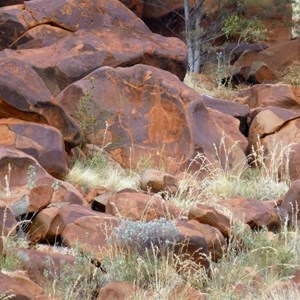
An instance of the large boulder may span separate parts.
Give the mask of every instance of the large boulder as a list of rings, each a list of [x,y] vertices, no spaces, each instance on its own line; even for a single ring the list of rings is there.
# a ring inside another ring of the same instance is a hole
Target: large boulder
[[[290,65],[295,61],[300,60],[300,38],[292,40],[288,40],[275,44],[268,48],[258,53],[250,51],[251,52],[244,52],[234,64],[235,68],[240,68],[248,66],[254,68],[254,63],[257,62],[263,63],[270,68],[269,77],[272,72],[272,79],[276,79],[276,75],[278,76]]]
[[[0,59],[0,117],[3,118],[11,118],[10,117],[32,122],[47,124],[57,128],[62,134],[66,143],[71,146],[77,145],[81,140],[81,132],[78,124],[64,112],[62,108],[56,103],[47,87],[37,73],[27,64],[23,61],[16,59],[4,58],[6,59]],[[16,125],[14,130],[20,129],[20,125]]]
[[[72,32],[61,28],[46,24],[31,28],[27,31],[12,43],[10,45],[10,49],[30,49],[46,47],[51,45],[55,43],[64,37],[72,35]]]
[[[97,30],[81,30],[76,32],[71,35],[61,39],[51,46],[35,49],[25,49],[16,51],[7,49],[0,53],[0,58],[20,59],[33,67],[43,80],[51,92],[56,95],[64,88],[73,82],[82,78],[97,68],[103,66],[129,66],[140,63],[146,64],[170,71],[183,80],[186,72],[186,45],[178,39],[174,38],[167,38],[151,33],[146,34],[138,31],[130,31],[119,28],[109,28],[105,27]]]
[[[260,85],[256,85],[250,88],[239,93],[235,100],[244,104],[248,104],[251,109],[258,107],[274,106],[292,110],[295,111],[300,111],[300,88],[295,86],[291,86],[286,84],[262,84]]]
[[[65,147],[61,133],[55,128],[47,125],[30,122],[21,121],[16,119],[9,118],[7,119],[0,119],[0,144],[16,148],[34,157],[47,172],[58,178],[64,178],[68,171]]]
[[[134,220],[143,220],[150,221],[155,219],[166,218],[171,218],[176,219],[180,214],[180,210],[172,203],[164,200],[160,197],[155,195],[150,195],[146,193],[141,192],[127,191],[120,191],[109,199],[106,208],[106,212],[111,215],[118,216]]]
[[[112,233],[114,228],[117,224],[118,218],[112,216],[108,214],[98,213],[97,216],[90,216],[82,217],[77,219],[72,223],[68,224],[63,231],[61,235],[64,245],[71,247],[77,247],[84,253],[89,254],[93,254],[96,260],[101,261],[104,257],[108,255],[111,246],[110,244],[109,237]]]
[[[51,203],[66,201],[67,202],[81,204],[86,204],[85,200],[81,194],[69,183],[57,180],[45,171],[33,157],[19,150],[10,147],[0,146],[0,186],[8,188],[4,191],[6,195],[0,199],[4,204],[9,205],[16,202],[19,203],[18,208],[23,207],[23,203],[28,209],[35,206],[31,206],[29,201],[36,202],[38,198],[44,204],[44,199],[41,199],[38,189],[41,189],[45,193],[47,189],[47,198],[49,192],[51,195]],[[37,190],[32,189],[35,186]]]
[[[247,224],[253,229],[259,229],[266,226],[269,230],[278,231],[281,227],[281,223],[280,218],[274,206],[255,199],[243,198],[233,198],[235,199],[223,200],[218,203],[228,209],[232,216],[233,221],[238,221],[242,223]]]
[[[150,34],[150,31],[144,23],[133,13],[117,0],[103,0],[99,1],[95,0],[90,1],[88,0],[54,0],[50,3],[45,0],[39,0],[37,1],[27,1],[22,5],[16,5],[3,8],[0,8],[0,50],[14,45],[17,40],[27,42],[25,37],[29,29],[42,25],[47,24],[55,28],[59,28],[70,32],[74,32],[83,29],[100,29],[104,27],[120,27],[130,31],[135,30]]]
[[[196,206],[191,208],[189,212],[188,216],[190,220],[196,220],[201,223],[206,224],[207,224],[216,228],[225,236],[223,237],[229,238],[231,230],[231,222],[230,218],[223,213],[218,210],[214,207],[202,204],[197,204]]]
[[[252,115],[252,119],[249,134],[249,141],[248,152],[251,152],[254,148],[259,154],[264,147],[265,163],[268,167],[271,163],[275,164],[269,159],[276,154],[278,157],[276,164],[278,171],[278,175],[282,178],[290,177],[294,180],[299,178],[300,174],[299,168],[300,160],[299,150],[300,146],[300,112],[296,110],[294,111],[277,107],[266,107],[258,109]]]
[[[60,105],[70,114],[74,117],[79,108],[80,99],[91,85],[90,78],[93,77],[93,95],[90,110],[99,124],[94,128],[90,128],[88,138],[99,146],[106,145],[105,150],[109,152],[115,160],[125,167],[136,166],[141,158],[150,156],[156,166],[164,164],[172,171],[187,167],[198,153],[206,155],[211,162],[216,161],[215,146],[218,148],[223,141],[226,149],[234,148],[230,155],[229,163],[232,168],[245,158],[243,151],[246,147],[247,142],[245,138],[239,131],[239,120],[215,110],[209,110],[205,107],[202,96],[184,84],[174,75],[159,69],[144,65],[136,65],[128,68],[117,68],[103,67],[96,70],[88,76],[67,87],[58,97]]]

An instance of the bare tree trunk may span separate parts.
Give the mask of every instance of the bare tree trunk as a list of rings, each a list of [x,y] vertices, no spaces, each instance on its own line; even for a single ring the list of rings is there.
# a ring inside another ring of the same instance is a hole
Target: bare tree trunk
[[[198,73],[200,72],[201,60],[201,32],[200,28],[202,15],[201,7],[202,9],[202,0],[198,0],[198,2],[195,8],[195,17],[194,36],[194,71],[192,72]]]
[[[185,31],[186,39],[188,54],[188,63],[189,69],[192,73],[193,71],[194,59],[193,46],[192,29],[190,17],[190,5],[189,0],[184,0],[184,9],[185,27]]]
[[[186,40],[188,52],[188,59],[189,71],[193,72],[198,73],[200,72],[201,60],[201,29],[202,9],[203,0],[198,0],[197,4],[191,9],[189,0],[184,0],[184,8],[185,28]]]

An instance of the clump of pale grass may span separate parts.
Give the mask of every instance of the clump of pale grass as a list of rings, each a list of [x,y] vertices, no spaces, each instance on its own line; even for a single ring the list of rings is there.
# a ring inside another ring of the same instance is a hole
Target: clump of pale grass
[[[135,173],[126,171],[120,168],[117,168],[107,162],[105,158],[100,154],[99,154],[92,157],[90,157],[84,160],[80,160],[76,161],[73,167],[67,176],[67,181],[75,185],[79,185],[87,189],[98,187],[104,187],[109,189],[113,191],[117,191],[121,190],[125,188],[129,188],[136,189],[139,184],[139,176]]]
[[[300,61],[298,60],[296,61],[295,61],[284,70],[282,75],[280,79],[281,82],[291,85],[300,87]]]
[[[288,145],[283,145],[274,139],[271,149],[266,150],[259,138],[256,145],[252,150],[252,153],[244,160],[237,164],[235,168],[230,168],[230,157],[235,149],[233,144],[232,148],[226,149],[225,140],[223,137],[218,147],[215,147],[217,162],[211,162],[203,153],[198,153],[191,164],[198,164],[198,171],[191,174],[188,169],[184,176],[179,182],[179,191],[174,195],[169,195],[169,200],[174,202],[180,208],[187,212],[195,204],[201,202],[216,203],[220,200],[240,197],[251,198],[261,200],[277,199],[283,196],[288,191],[290,183],[289,174],[289,157],[291,152],[292,144]]]
[[[198,81],[193,74],[189,73],[188,72],[184,80],[185,84],[193,89],[198,93],[200,94],[204,94],[218,99],[224,99],[228,100],[233,101],[237,94],[237,93],[241,91],[241,89],[245,89],[246,88],[242,85],[235,89],[222,85],[216,85],[211,82],[207,83],[209,84],[204,83],[203,84],[201,80]]]

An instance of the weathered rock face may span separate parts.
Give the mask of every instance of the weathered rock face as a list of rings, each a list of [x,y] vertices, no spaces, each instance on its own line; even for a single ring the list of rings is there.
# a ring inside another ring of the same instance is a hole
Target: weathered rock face
[[[258,53],[257,52],[247,51],[243,53],[240,57],[234,64],[234,66],[239,68],[246,67],[252,67],[252,69],[257,69],[257,65],[255,68],[255,64],[260,63],[264,63],[269,69],[269,75],[267,75],[272,77],[266,77],[266,79],[276,80],[276,75],[278,76],[284,69],[295,61],[300,60],[300,38],[293,40],[287,40],[283,42],[274,44],[274,45]]]
[[[0,58],[6,58],[19,59],[27,63],[33,67],[44,81],[51,92],[56,95],[65,87],[75,81],[87,75],[98,67],[105,66],[130,66],[139,63],[147,64],[170,71],[183,80],[186,70],[186,52],[184,43],[174,38],[165,38],[155,34],[146,34],[139,32],[122,31],[122,29],[103,28],[98,30],[81,30],[58,41],[52,46],[36,49],[26,49],[15,52],[14,50],[5,50],[0,53]],[[172,55],[170,55],[170,48],[174,49]]]
[[[46,25],[41,25],[30,29],[13,42],[10,46],[11,49],[32,49],[45,47],[50,46],[58,41],[64,37],[73,35],[71,31],[65,30],[61,28],[45,24]]]
[[[196,204],[198,205],[190,209],[188,216],[190,220],[196,220],[201,223],[206,224],[207,224],[216,228],[227,238],[229,237],[231,231],[231,227],[230,220],[227,216],[217,210],[216,208],[209,206],[201,204]]]
[[[69,84],[83,77],[98,67],[106,65],[111,66],[128,66],[140,63],[152,65],[172,72],[182,79],[184,78],[187,66],[186,59],[186,45],[177,38],[166,38],[152,33],[140,19],[118,1],[83,1],[74,0],[54,1],[50,5],[44,1],[29,1],[24,6],[20,5],[3,12],[4,23],[0,27],[3,33],[2,48],[13,48],[24,49],[19,51],[7,50],[1,52],[0,57],[8,57],[17,58],[27,62],[36,69],[51,91],[56,95]],[[6,27],[12,28],[11,33]],[[171,48],[173,53],[169,53]]]
[[[32,285],[34,285],[34,282],[30,282],[29,278],[27,284],[25,284],[23,280],[22,284],[19,279],[19,281],[7,275],[0,272],[0,292],[2,297],[10,299],[20,299],[25,300],[36,299],[36,297],[41,295],[43,293],[40,291],[37,290],[39,289],[32,290]],[[29,283],[31,283],[31,286],[29,286]]]
[[[64,178],[68,171],[65,149],[61,133],[53,127],[48,126],[31,122],[27,122],[10,118],[8,119],[0,119],[0,144],[18,149],[34,157],[41,165],[44,168],[51,174],[59,178]]]
[[[281,204],[281,208],[285,210],[287,213],[289,224],[293,224],[294,220],[299,219],[300,215],[299,213],[300,199],[300,179],[296,179],[298,180],[293,181],[287,193],[283,199]]]
[[[17,59],[0,59],[0,118],[7,118],[12,117],[27,121],[47,124],[57,128],[62,134],[66,143],[73,146],[78,144],[81,140],[81,132],[77,123],[71,118],[53,101],[52,96],[42,80],[34,70],[26,63]]]
[[[180,233],[180,238],[177,238],[177,244],[174,249],[176,254],[180,256],[182,260],[189,259],[193,260],[194,262],[207,268],[209,267],[209,258],[208,260],[209,254],[208,243],[206,240],[206,238],[200,230],[199,232],[198,222],[193,220],[187,221],[178,220],[176,225]]]
[[[173,203],[166,201],[159,197],[155,195],[151,196],[145,193],[137,192],[125,192],[120,191],[120,192],[110,198],[106,206],[106,213],[116,216],[120,216],[134,220],[143,220],[150,221],[155,219],[159,219],[165,217],[169,218],[170,217],[174,219],[180,215],[180,211]]]
[[[149,191],[153,193],[163,192],[164,191],[173,194],[177,192],[178,190],[178,182],[177,178],[167,173],[158,170],[152,169],[148,169],[142,174],[140,184],[141,188],[145,191]]]
[[[222,205],[228,209],[232,214],[233,219],[249,225],[253,229],[261,228],[262,226],[266,226],[270,230],[277,231],[281,226],[280,219],[274,207],[261,201],[253,199],[239,198],[234,198],[236,199],[224,200],[220,201],[220,205]]]
[[[248,104],[251,109],[258,107],[274,106],[292,110],[293,111],[300,111],[300,88],[296,86],[292,86],[284,84],[263,84],[261,85],[256,85],[240,93],[235,100],[244,104]]]
[[[12,6],[0,9],[0,14],[2,21],[0,27],[0,50],[7,48],[22,36],[30,29],[39,25],[47,24],[54,27],[63,29],[67,31],[74,32],[83,29],[90,29],[101,28],[109,26],[114,26],[123,28],[129,30],[137,30],[146,33],[150,33],[150,31],[144,23],[133,13],[117,0],[103,0],[99,1],[93,0],[92,1],[86,0],[82,1],[78,0],[53,0],[50,4],[45,0],[37,1],[26,1],[24,5]]]
[[[205,154],[213,161],[215,150],[213,144],[219,145],[223,136],[229,149],[235,142],[242,141],[230,158],[230,163],[234,165],[244,157],[243,150],[246,146],[246,138],[238,131],[239,121],[232,117],[213,110],[207,110],[200,95],[180,82],[177,77],[167,72],[151,67],[143,65],[138,65],[128,68],[115,68],[103,67],[98,69],[82,80],[76,82],[68,87],[58,96],[59,102],[66,111],[74,116],[76,110],[78,110],[80,98],[90,86],[90,77],[94,78],[93,84],[94,88],[91,110],[98,123],[95,134],[91,130],[89,138],[99,146],[108,144],[106,150],[123,166],[136,165],[141,158],[151,156],[155,164],[159,165],[164,159],[170,170],[177,170],[181,167],[185,168],[198,152]],[[105,121],[108,125],[107,131]]]
[[[29,278],[36,283],[42,286],[48,281],[53,282],[53,280],[60,276],[63,272],[66,273],[66,268],[72,269],[76,261],[75,257],[69,255],[65,255],[58,253],[44,252],[31,249],[16,249],[15,254],[19,259],[23,267],[28,273]],[[45,278],[45,272],[47,271],[48,276]],[[29,299],[34,299],[33,297]]]
[[[300,113],[298,109],[294,111],[277,107],[270,107],[257,108],[257,112],[254,111],[252,116],[253,120],[252,120],[249,132],[249,147],[248,145],[249,152],[253,149],[260,151],[259,148],[264,147],[266,156],[265,164],[268,166],[270,162],[267,156],[276,153],[277,157],[281,153],[282,158],[281,165],[279,165],[280,161],[278,160],[277,165],[280,178],[288,175],[294,180],[299,178],[300,174],[299,168],[300,158],[299,152],[298,150],[300,146]],[[285,167],[286,164],[288,168]]]
[[[43,186],[52,187],[55,182],[55,178],[48,174],[33,157],[28,155],[21,151],[10,147],[0,146],[0,187],[7,187],[6,178],[8,178],[9,192],[1,201],[7,204],[23,199],[19,195],[21,191],[21,196],[28,194],[28,183],[30,180],[35,187]],[[69,183],[61,181],[56,181],[57,188],[52,192],[51,202],[60,202],[64,201],[73,203],[84,204],[86,203],[82,195]],[[31,203],[27,201],[27,196],[22,200],[26,205]],[[28,169],[30,165],[32,170],[31,175],[28,175]],[[30,208],[30,205],[25,207]],[[38,196],[36,194],[32,197]]]
[[[83,253],[90,254],[90,253],[94,254],[95,258],[100,261],[108,254],[110,245],[108,237],[111,236],[113,229],[117,224],[118,218],[112,216],[108,214],[98,213],[98,216],[90,216],[82,217],[77,219],[72,223],[68,224],[63,231],[61,235],[65,245],[71,247],[78,247]]]

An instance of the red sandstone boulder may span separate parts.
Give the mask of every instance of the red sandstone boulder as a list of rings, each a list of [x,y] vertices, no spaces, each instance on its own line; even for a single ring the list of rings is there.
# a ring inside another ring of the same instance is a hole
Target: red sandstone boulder
[[[275,44],[268,48],[258,53],[249,52],[251,53],[246,52],[240,56],[240,57],[234,64],[234,66],[239,68],[247,66],[250,67],[252,66],[254,62],[263,63],[270,68],[270,73],[275,78],[280,75],[280,74],[284,69],[295,61],[300,60],[300,38],[293,40],[288,40]]]
[[[76,260],[74,256],[51,252],[44,252],[31,249],[17,249],[14,253],[18,258],[23,267],[27,272],[29,278],[37,284],[43,286],[47,282],[53,283],[53,280],[58,278],[62,272],[64,276],[68,276],[71,272],[74,267]]]
[[[5,190],[6,196],[0,200],[5,201],[6,205],[21,199],[25,195],[25,203],[30,204],[30,197],[38,197],[38,191],[33,190],[31,195],[29,192],[29,185],[33,185],[32,187],[47,189],[48,193],[52,193],[51,202],[63,202],[61,201],[80,204],[86,204],[85,200],[81,194],[69,183],[57,180],[47,173],[34,158],[19,150],[8,147],[0,146],[0,186],[5,188],[8,184],[9,189]],[[29,195],[29,200],[27,201],[26,195]],[[29,171],[32,175],[27,175]],[[40,199],[43,203],[44,200]],[[47,185],[47,188],[43,187]],[[30,165],[30,172],[29,168]]]
[[[187,228],[193,229],[193,230],[197,231],[203,236],[207,243],[209,256],[210,256],[212,261],[217,262],[222,256],[226,246],[226,243],[224,237],[220,231],[216,228],[206,224],[199,223],[198,221],[194,220],[191,220],[187,221],[177,221],[177,225],[180,232],[184,235],[186,231]],[[184,237],[188,240],[189,236],[188,234]]]
[[[26,271],[13,271],[9,272],[5,272],[6,275],[15,280],[20,287],[25,291],[27,291],[31,293],[35,300],[40,299],[41,299],[45,300],[49,298],[45,295],[44,296],[44,291],[41,286],[38,285],[30,279],[29,279],[28,275]],[[11,299],[15,299],[17,298],[13,298]],[[1,295],[2,297],[2,292]],[[39,298],[42,297],[44,298]]]
[[[18,38],[12,43],[10,45],[10,49],[32,49],[46,47],[51,45],[57,43],[57,41],[65,37],[72,35],[70,31],[57,27],[46,24],[35,27],[28,30],[22,35]]]
[[[32,220],[28,225],[26,228],[27,237],[31,244],[35,244],[42,241],[47,240],[47,241],[52,240],[58,237],[58,235],[61,231],[58,230],[57,235],[51,236],[50,233],[48,234],[51,224],[55,217],[58,215],[59,209],[58,207],[49,207],[40,211]]]
[[[62,134],[66,143],[70,146],[76,146],[81,140],[81,132],[78,124],[64,112],[62,108],[52,99],[52,95],[36,72],[26,63],[17,59],[0,59],[0,118],[15,118],[27,121],[46,124],[50,125],[58,129]],[[29,134],[24,132],[25,128],[22,130],[20,125],[14,124],[15,132],[21,131],[24,135]],[[60,148],[58,140],[58,135],[56,134],[57,147]],[[55,133],[52,133],[52,139],[55,139]],[[47,141],[42,143],[47,146]],[[41,141],[37,135],[36,139]]]
[[[149,191],[153,193],[164,192],[162,191],[168,192],[172,194],[176,193],[178,190],[178,182],[177,178],[168,173],[153,169],[146,169],[142,175],[141,174],[141,179],[140,183],[141,189],[145,191]]]
[[[287,212],[288,220],[289,224],[292,225],[300,216],[299,210],[300,204],[300,179],[296,179],[298,180],[293,181],[288,191],[282,201],[280,208]]]
[[[16,51],[12,50],[7,50],[0,52],[0,58],[4,59],[18,59],[30,65],[41,77],[53,95],[57,95],[64,88],[73,82],[82,78],[97,68],[103,66],[129,66],[140,63],[151,65],[175,73],[182,81],[186,72],[186,45],[178,39],[174,38],[166,38],[149,32],[146,36],[144,32],[123,30],[122,28],[109,28],[105,27],[97,30],[81,30],[74,33],[59,40],[54,44],[50,46],[37,49],[25,49]]]
[[[64,230],[67,225],[74,223],[78,219],[83,217],[92,216],[99,216],[99,213],[81,205],[75,204],[64,203],[59,205],[56,207],[52,207],[42,211],[33,219],[32,227],[29,227],[29,236],[34,240],[40,238],[45,240],[51,242],[55,241],[61,234]],[[34,231],[40,224],[41,228],[35,232]]]
[[[196,221],[188,221],[178,220],[176,225],[180,233],[180,234],[177,238],[176,244],[174,249],[176,254],[179,255],[182,261],[186,259],[194,261],[194,262],[207,268],[209,267],[209,254],[208,243],[204,235],[199,229],[198,222]]]
[[[232,213],[232,217],[234,221],[239,221],[243,223],[247,224],[253,229],[258,229],[264,226],[270,230],[275,231],[280,230],[281,226],[280,218],[276,211],[274,207],[263,202],[254,199],[240,198],[234,198],[236,199],[223,200],[218,203],[226,208]]]
[[[79,0],[53,0],[50,5],[46,0],[38,1],[27,1],[22,5],[18,5],[0,8],[0,17],[2,21],[0,25],[0,50],[14,44],[17,40],[26,42],[27,31],[34,27],[38,27],[38,25],[49,24],[53,27],[73,32],[83,29],[100,29],[104,27],[118,27],[123,28],[129,31],[135,30],[150,34],[150,31],[144,23],[133,13],[117,0],[103,0],[99,1]]]
[[[229,237],[231,230],[231,222],[229,218],[224,214],[217,210],[216,208],[209,206],[201,204],[196,204],[198,205],[190,209],[188,216],[190,220],[196,220],[200,223],[207,224],[216,228],[227,238]]]
[[[90,85],[90,77],[94,78],[93,84],[94,88],[91,109],[95,118],[99,121],[94,132],[90,127],[88,138],[99,146],[107,145],[106,149],[116,161],[124,167],[135,167],[142,157],[151,157],[154,164],[158,166],[162,160],[172,172],[181,168],[185,169],[199,152],[205,155],[212,162],[216,161],[214,143],[218,149],[220,143],[224,142],[224,146],[228,149],[235,145],[230,157],[229,167],[235,167],[245,156],[243,151],[246,147],[247,142],[245,138],[239,131],[239,120],[214,110],[209,110],[205,107],[202,96],[186,86],[175,76],[167,72],[146,65],[136,65],[129,68],[115,68],[103,67],[98,69],[83,79],[69,86],[58,96],[59,102],[66,111],[74,116],[79,106],[79,100]],[[194,168],[199,169],[198,165]]]
[[[35,299],[35,296],[33,292],[28,289],[28,286],[21,285],[20,282],[11,277],[0,272],[0,295],[5,299],[15,299],[30,300]]]
[[[41,165],[44,168],[51,174],[59,178],[64,178],[68,171],[65,149],[61,133],[53,127],[48,126],[31,122],[25,122],[20,120],[8,118],[10,119],[0,119],[0,144],[13,147],[33,156]]]
[[[138,192],[130,191],[132,192],[123,191],[125,192],[120,191],[109,199],[106,208],[106,213],[116,216],[127,218],[134,220],[143,220],[148,221],[165,217],[168,218],[176,218],[180,215],[180,211],[173,203],[163,200],[160,196],[156,195],[150,195],[146,193]]]
[[[300,160],[300,155],[298,150],[300,147],[300,140],[299,136],[300,132],[300,112],[276,107],[265,107],[254,110],[251,116],[252,120],[249,132],[249,139],[248,152],[252,152],[252,149],[262,151],[262,147],[264,147],[265,160],[264,162],[268,167],[271,162],[269,157],[272,155],[282,156],[281,160],[277,162],[278,173],[280,177],[289,176],[294,180],[299,178],[300,174],[299,168]]]
[[[246,90],[241,92],[235,100],[249,105],[250,108],[273,106],[288,109],[295,111],[300,111],[300,87],[292,86],[284,84],[264,84],[262,85],[256,85]]]
[[[97,213],[97,215],[91,216],[87,216],[79,218],[65,227],[61,235],[64,245],[71,247],[77,247],[84,253],[89,254],[93,254],[96,260],[100,261],[107,255],[109,251],[110,245],[108,237],[112,234],[114,228],[117,224],[118,218],[112,216],[107,214],[101,213]]]

